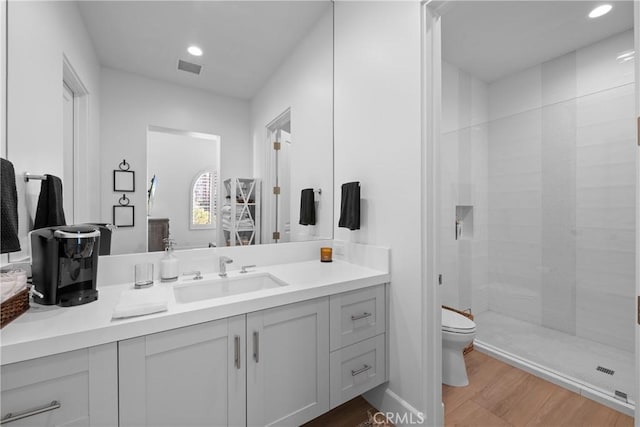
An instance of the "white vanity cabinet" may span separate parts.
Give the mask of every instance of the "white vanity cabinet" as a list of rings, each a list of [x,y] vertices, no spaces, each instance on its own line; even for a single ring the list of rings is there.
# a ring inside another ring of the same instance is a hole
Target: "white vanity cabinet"
[[[386,289],[384,284],[376,286],[330,296],[330,336],[331,350],[330,359],[331,409],[381,384],[387,380],[386,309]]]
[[[47,426],[117,426],[118,416],[117,349],[115,342],[98,346],[1,366],[1,383],[2,421],[15,427],[24,426],[34,427]]]
[[[232,426],[298,425],[314,418],[329,410],[329,345],[328,298],[325,297],[182,328],[131,339],[119,342],[120,426],[198,426],[209,425]]]
[[[386,285],[378,285],[349,292],[307,300],[97,346],[2,366],[2,418],[14,418],[12,426],[232,426],[297,426],[314,419],[332,408],[386,381],[387,376],[386,359]]]
[[[119,342],[119,382],[120,426],[192,426],[219,425],[240,426],[246,424],[245,389],[246,368],[244,364],[245,344],[245,315],[214,321],[131,339]]]
[[[329,410],[329,319],[328,298],[324,297],[247,314],[247,422],[249,426],[267,426],[276,425],[295,426],[305,423]]]

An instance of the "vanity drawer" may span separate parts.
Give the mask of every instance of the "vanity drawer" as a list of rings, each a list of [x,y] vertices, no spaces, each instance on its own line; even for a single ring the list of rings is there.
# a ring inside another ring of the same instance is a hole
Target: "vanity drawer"
[[[2,389],[1,393],[2,411],[0,418],[19,418],[9,424],[13,427],[26,426],[34,427],[49,426],[117,425],[117,380],[116,344],[106,344],[98,347],[79,350],[2,366]]]
[[[330,353],[330,395],[331,409],[381,384],[386,380],[385,347],[385,333]]]
[[[373,287],[344,293],[330,297],[330,347],[331,351],[341,348],[385,332],[385,285],[380,285]]]

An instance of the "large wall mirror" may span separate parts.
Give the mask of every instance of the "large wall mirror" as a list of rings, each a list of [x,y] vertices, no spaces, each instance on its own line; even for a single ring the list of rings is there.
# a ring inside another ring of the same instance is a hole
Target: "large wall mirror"
[[[130,205],[135,207],[134,226],[118,228],[112,236],[111,255],[160,250],[168,229],[177,249],[289,242],[333,237],[333,5],[331,1],[12,1],[8,3],[7,73],[8,77],[7,157],[15,166],[18,190],[20,238],[23,251],[10,255],[16,260],[27,256],[27,234],[32,228],[41,184],[22,179],[25,173],[55,175],[63,179],[66,217],[77,223],[112,223],[112,211],[122,194],[114,191],[112,173],[124,159],[135,174],[135,191],[126,194]],[[314,191],[315,224],[300,225],[301,193]]]

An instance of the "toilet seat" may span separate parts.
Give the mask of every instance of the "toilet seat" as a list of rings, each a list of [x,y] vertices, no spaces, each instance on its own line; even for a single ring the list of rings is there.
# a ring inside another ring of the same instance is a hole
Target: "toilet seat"
[[[470,319],[460,314],[453,311],[442,308],[442,331],[461,334],[470,334],[475,333],[476,329],[476,324]]]

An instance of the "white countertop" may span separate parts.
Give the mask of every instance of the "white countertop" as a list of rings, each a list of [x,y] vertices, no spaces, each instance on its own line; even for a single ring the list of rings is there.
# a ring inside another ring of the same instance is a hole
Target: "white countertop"
[[[322,263],[315,260],[288,264],[273,265],[252,269],[250,274],[268,273],[288,284],[281,287],[182,304],[176,302],[172,288],[177,284],[194,282],[191,276],[172,283],[156,283],[157,287],[166,287],[169,298],[168,310],[160,313],[123,319],[112,319],[112,313],[120,298],[122,291],[134,288],[132,284],[111,285],[99,288],[99,298],[95,302],[73,307],[44,306],[32,304],[29,310],[0,331],[0,356],[2,365],[131,338],[297,302],[390,282],[389,273],[337,260],[331,263]],[[217,273],[204,274],[204,280],[217,278]],[[243,276],[237,271],[230,271],[229,277]]]

